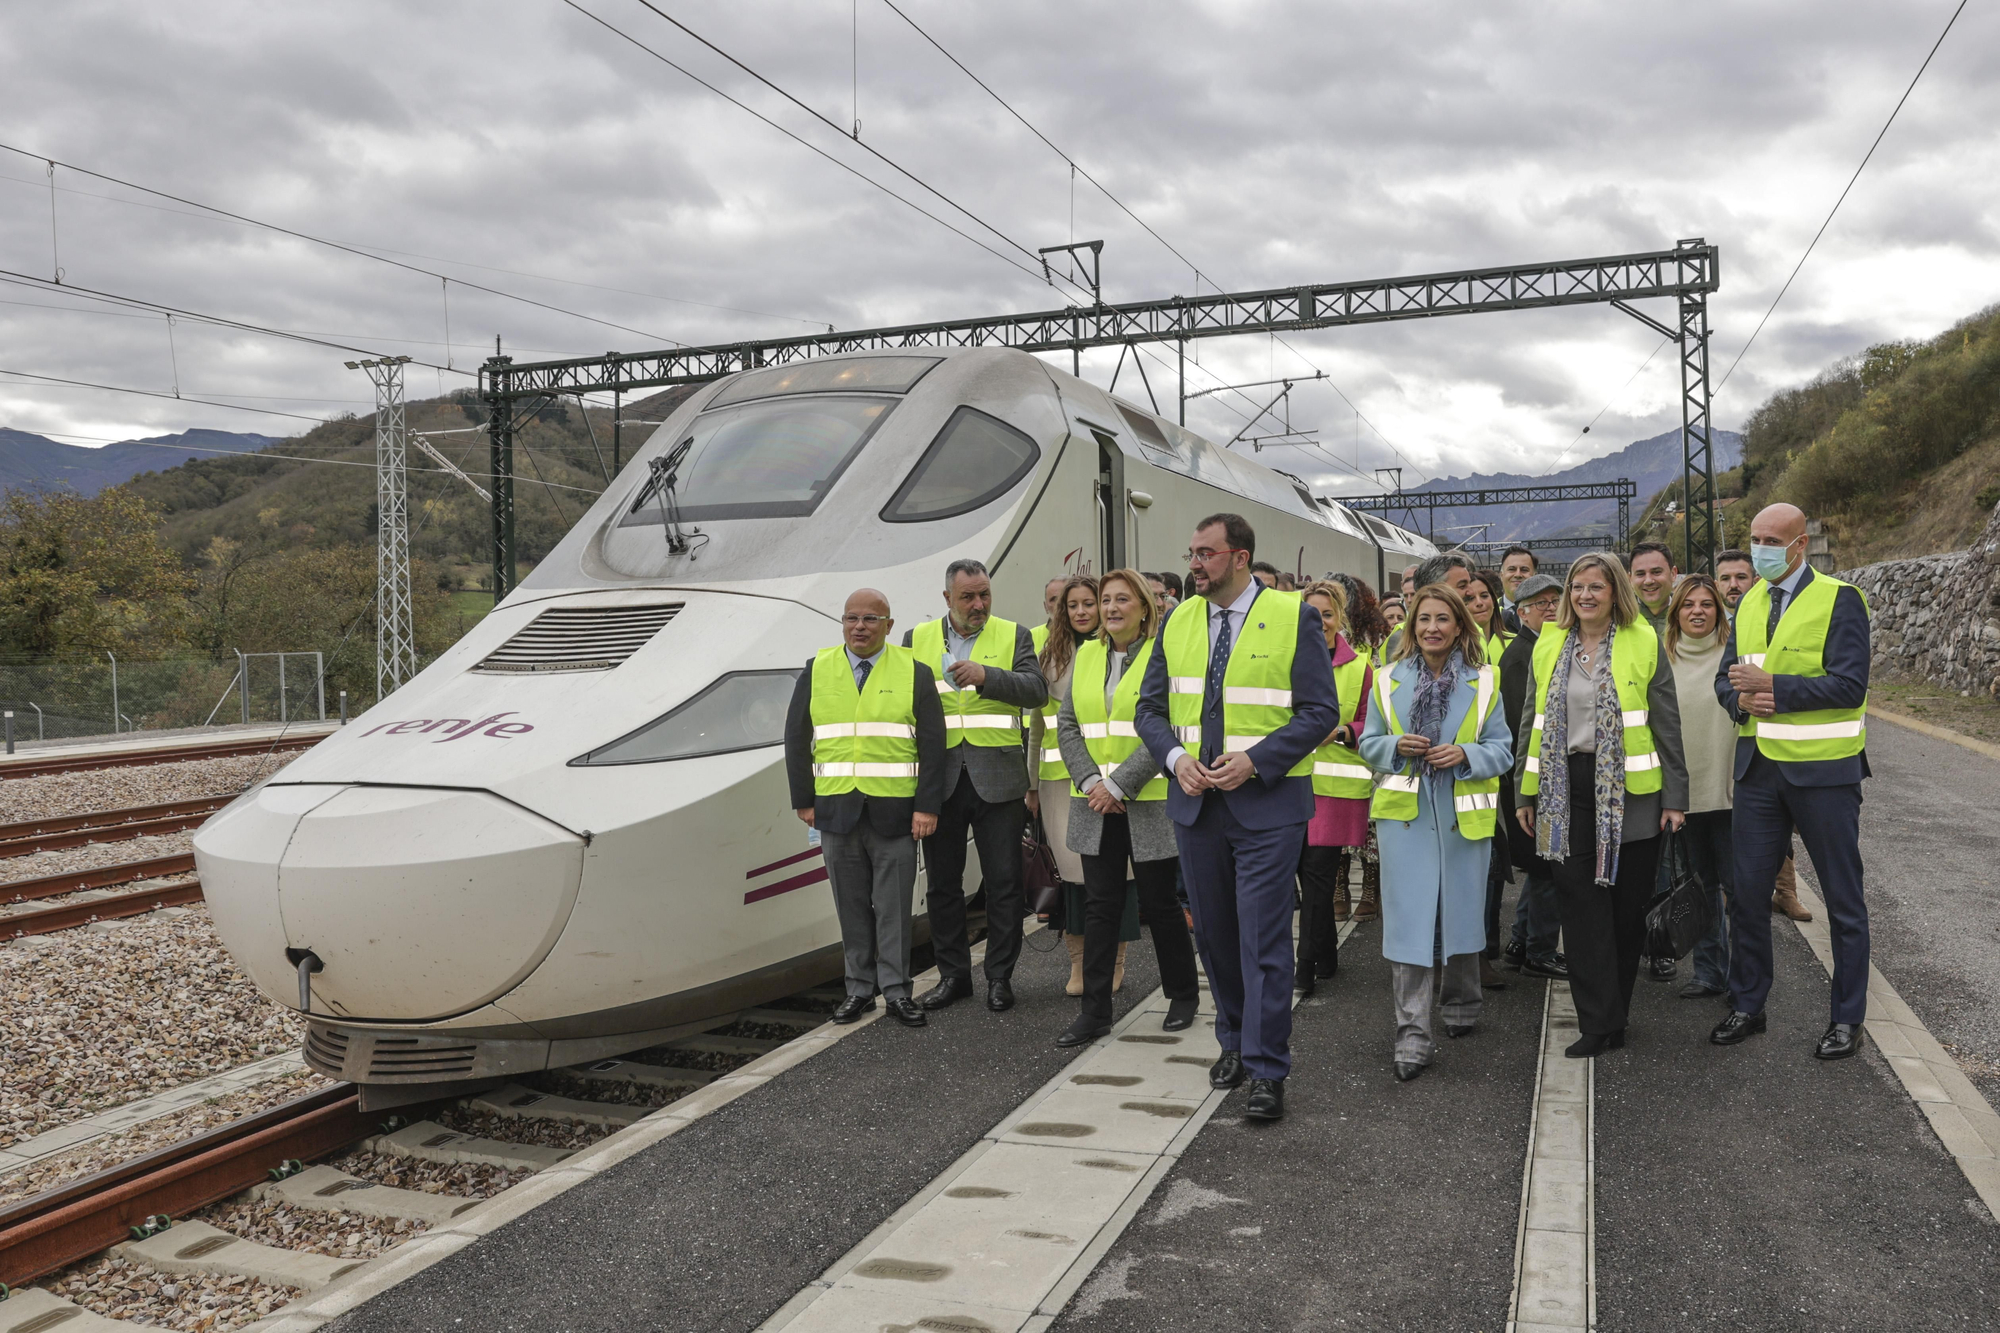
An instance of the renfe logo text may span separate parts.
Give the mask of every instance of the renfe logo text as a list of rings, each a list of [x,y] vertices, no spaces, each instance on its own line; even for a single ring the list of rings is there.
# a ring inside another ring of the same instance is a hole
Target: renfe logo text
[[[417,733],[426,734],[444,729],[432,743],[440,743],[461,739],[483,730],[484,735],[503,739],[533,731],[532,724],[499,721],[514,714],[511,710],[476,721],[465,719],[419,719],[380,724],[361,734],[365,736],[385,731],[390,735]]]

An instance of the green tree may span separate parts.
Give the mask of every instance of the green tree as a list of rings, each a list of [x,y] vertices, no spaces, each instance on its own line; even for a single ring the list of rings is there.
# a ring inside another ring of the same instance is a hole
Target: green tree
[[[66,490],[37,493],[9,491],[0,502],[0,651],[48,656],[91,657],[108,650],[157,651],[183,644],[189,622],[188,597],[194,582],[175,555],[158,540],[161,511],[121,485],[87,498]]]

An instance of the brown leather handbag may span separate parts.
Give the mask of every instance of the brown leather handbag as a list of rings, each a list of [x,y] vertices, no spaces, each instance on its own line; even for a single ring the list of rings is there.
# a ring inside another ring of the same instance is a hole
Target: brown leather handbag
[[[1052,849],[1048,845],[1041,819],[1038,813],[1025,827],[1022,843],[1022,884],[1029,912],[1046,922],[1062,912],[1062,881]]]

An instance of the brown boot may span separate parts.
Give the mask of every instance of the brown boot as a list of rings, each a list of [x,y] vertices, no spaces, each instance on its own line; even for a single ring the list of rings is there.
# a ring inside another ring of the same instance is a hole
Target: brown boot
[[[1084,988],[1083,975],[1084,939],[1083,935],[1066,933],[1064,937],[1071,961],[1071,972],[1065,987],[1065,994],[1072,996],[1081,996]]]
[[[1334,921],[1339,922],[1348,920],[1350,916],[1350,888],[1349,879],[1352,854],[1343,848],[1337,867],[1332,898]]]
[[[1363,861],[1361,899],[1352,914],[1355,922],[1373,920],[1380,916],[1380,863]]]
[[[1793,858],[1787,856],[1776,877],[1774,895],[1772,901],[1772,912],[1782,913],[1793,921],[1808,922],[1813,921],[1813,915],[1798,898],[1796,873]]]
[[[1128,943],[1122,941],[1118,944],[1112,988],[1114,993],[1120,991],[1125,977],[1125,966]]]

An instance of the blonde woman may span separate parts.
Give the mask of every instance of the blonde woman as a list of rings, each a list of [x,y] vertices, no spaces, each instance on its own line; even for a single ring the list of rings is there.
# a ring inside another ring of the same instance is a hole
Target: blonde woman
[[[1513,759],[1512,739],[1499,698],[1498,671],[1483,661],[1484,636],[1456,590],[1434,583],[1414,593],[1395,661],[1378,675],[1359,750],[1368,767],[1385,776],[1371,802],[1381,854],[1383,951],[1391,966],[1396,1032],[1393,1060],[1399,1082],[1419,1077],[1435,1056],[1431,1017],[1434,995],[1449,1037],[1469,1035],[1483,1010],[1480,964],[1485,944],[1484,901],[1497,813],[1499,778]],[[1441,940],[1443,968],[1432,965]]]
[[[1173,1032],[1191,1027],[1199,1002],[1195,952],[1175,891],[1178,846],[1166,805],[1168,780],[1134,728],[1136,708],[1162,616],[1146,578],[1136,570],[1118,569],[1105,574],[1099,591],[1100,631],[1079,648],[1058,717],[1059,744],[1074,787],[1067,829],[1069,849],[1081,856],[1087,905],[1077,922],[1084,930],[1082,1005],[1077,1019],[1057,1039],[1057,1046],[1072,1047],[1108,1034],[1127,941],[1138,937],[1137,912],[1141,903],[1152,932],[1162,986],[1170,1005],[1162,1028]],[[1128,860],[1137,895],[1127,885]]]
[[[1318,981],[1332,979],[1338,970],[1338,921],[1348,918],[1349,859],[1367,842],[1369,802],[1374,791],[1371,775],[1354,747],[1365,722],[1373,670],[1369,659],[1357,651],[1346,637],[1348,594],[1344,585],[1329,578],[1311,583],[1301,593],[1304,601],[1321,612],[1322,626],[1333,669],[1341,722],[1314,756],[1314,808],[1298,869],[1301,897],[1295,989],[1306,996],[1314,992]]]
[[[1055,731],[1056,707],[1067,692],[1076,651],[1099,630],[1098,581],[1088,574],[1074,574],[1062,581],[1059,591],[1052,584],[1048,623],[1035,635],[1042,640],[1037,647],[1039,664],[1049,685],[1050,706],[1033,715],[1027,754],[1038,758],[1038,780],[1027,796],[1030,814],[1039,814],[1063,884],[1063,931],[1072,966],[1065,993],[1082,995],[1084,897],[1082,861],[1067,845],[1067,830],[1070,808],[1070,780],[1062,761]]]
[[[1644,915],[1654,888],[1661,831],[1680,828],[1689,800],[1674,670],[1640,607],[1622,563],[1615,556],[1591,552],[1571,565],[1556,623],[1542,629],[1535,644],[1532,721],[1524,726],[1516,765],[1517,820],[1536,840],[1537,854],[1553,865],[1565,952],[1582,1036],[1564,1051],[1569,1058],[1590,1058],[1623,1046],[1631,997],[1644,940]]]

